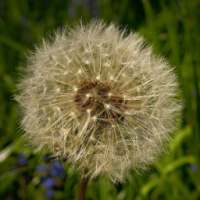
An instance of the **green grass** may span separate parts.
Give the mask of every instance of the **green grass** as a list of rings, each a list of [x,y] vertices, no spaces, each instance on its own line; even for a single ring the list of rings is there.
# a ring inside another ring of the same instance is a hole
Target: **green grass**
[[[174,138],[169,145],[169,152],[158,160],[149,171],[139,174],[130,174],[125,183],[114,185],[102,176],[90,184],[87,193],[87,199],[94,200],[143,200],[176,199],[193,200],[200,199],[200,172],[199,168],[200,138],[200,54],[200,0],[162,0],[158,1],[138,0],[134,1],[128,0],[115,1],[107,0],[100,0],[94,1],[93,5],[86,5],[85,1],[72,1],[66,0],[58,1],[42,0],[38,1],[28,0],[1,0],[0,3],[0,167],[1,171],[0,178],[0,198],[6,200],[18,199],[39,200],[46,199],[44,188],[40,185],[40,180],[43,175],[37,172],[36,167],[42,163],[46,165],[51,165],[51,163],[44,161],[43,156],[28,146],[21,137],[22,133],[19,127],[19,113],[16,102],[12,99],[16,89],[16,84],[20,78],[19,69],[24,65],[27,55],[42,39],[50,34],[56,29],[61,26],[77,23],[81,19],[86,22],[95,17],[103,19],[107,22],[113,21],[121,26],[126,28],[131,31],[139,31],[153,47],[156,53],[164,55],[175,68],[180,84],[180,88],[184,101],[184,109],[182,115],[182,123]],[[65,164],[66,173],[62,179],[56,180],[61,182],[59,187],[55,189],[53,199],[73,199],[79,179],[75,171],[69,166]],[[28,163],[20,164],[18,159],[23,152],[28,159]]]

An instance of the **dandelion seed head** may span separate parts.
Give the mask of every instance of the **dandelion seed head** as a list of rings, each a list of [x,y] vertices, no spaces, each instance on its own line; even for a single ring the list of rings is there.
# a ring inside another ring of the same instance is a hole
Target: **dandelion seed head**
[[[47,149],[55,156],[66,158],[85,176],[93,178],[99,175],[105,175],[114,181],[122,181],[130,169],[137,170],[144,169],[155,160],[162,151],[172,132],[176,129],[181,108],[179,99],[177,94],[178,88],[176,77],[173,71],[165,59],[155,56],[151,47],[147,47],[143,38],[136,33],[126,34],[113,24],[107,25],[101,22],[94,22],[87,25],[77,26],[60,33],[56,33],[55,40],[47,41],[37,48],[32,56],[28,57],[26,72],[18,87],[19,91],[16,98],[21,106],[23,114],[22,124],[26,137],[30,139],[31,143],[40,148]]]
[[[62,90],[58,87],[55,89],[57,93],[58,93]]]
[[[97,120],[97,116],[93,116],[92,118],[95,122]]]
[[[96,80],[100,80],[100,75],[98,75],[97,77],[96,75]]]
[[[80,74],[82,74],[82,70],[80,68],[77,73]]]

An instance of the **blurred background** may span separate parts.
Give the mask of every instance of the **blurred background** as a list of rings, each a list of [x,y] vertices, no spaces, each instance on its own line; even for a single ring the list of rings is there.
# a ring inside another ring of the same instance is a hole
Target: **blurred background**
[[[113,185],[104,177],[99,178],[88,185],[87,200],[161,200],[180,200],[200,200],[200,172],[199,168],[200,142],[200,21],[200,0],[120,0],[116,1],[108,0],[57,0],[53,1],[47,0],[0,0],[0,200],[19,200],[74,199],[77,188],[79,177],[75,171],[65,163],[51,159],[49,155],[37,152],[28,146],[22,136],[22,132],[19,128],[19,111],[13,97],[16,90],[16,83],[20,77],[19,68],[24,65],[27,53],[43,40],[41,39],[47,36],[59,27],[78,23],[81,19],[86,22],[94,18],[99,18],[109,22],[114,22],[131,31],[139,31],[153,47],[155,52],[165,56],[176,69],[184,102],[184,109],[182,115],[182,124],[169,145],[169,151],[156,162],[149,171],[139,174],[130,173],[125,183]]]

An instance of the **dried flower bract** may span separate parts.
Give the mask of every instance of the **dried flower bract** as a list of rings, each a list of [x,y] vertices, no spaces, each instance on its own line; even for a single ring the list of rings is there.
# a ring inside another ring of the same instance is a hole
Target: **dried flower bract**
[[[114,181],[122,181],[125,175],[129,169],[141,169],[151,163],[161,153],[164,143],[169,139],[169,134],[175,130],[176,124],[176,119],[181,107],[177,97],[177,84],[175,74],[164,59],[154,55],[151,48],[146,46],[142,37],[135,33],[125,34],[125,31],[120,31],[114,24],[106,25],[101,22],[94,22],[84,26],[80,25],[56,34],[54,40],[46,41],[29,57],[26,71],[19,85],[19,93],[16,98],[23,109],[23,115],[22,126],[26,135],[35,146],[46,148],[56,156],[65,157],[81,171],[83,175],[92,178],[102,174],[109,176]]]

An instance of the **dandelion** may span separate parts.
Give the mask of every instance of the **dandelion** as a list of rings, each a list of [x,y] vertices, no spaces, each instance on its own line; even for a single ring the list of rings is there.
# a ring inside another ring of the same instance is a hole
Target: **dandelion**
[[[39,148],[48,150],[53,156],[65,158],[81,172],[82,176],[91,179],[100,175],[106,175],[113,181],[122,181],[129,170],[138,170],[143,169],[154,161],[162,151],[165,143],[169,140],[170,134],[175,130],[177,123],[177,117],[181,108],[177,94],[178,87],[176,77],[172,69],[164,59],[154,55],[151,47],[146,46],[143,38],[136,33],[126,33],[113,24],[107,25],[101,22],[93,22],[85,26],[81,25],[56,34],[54,40],[43,42],[28,59],[26,71],[19,85],[19,92],[16,98],[22,108],[22,127],[33,145]]]

